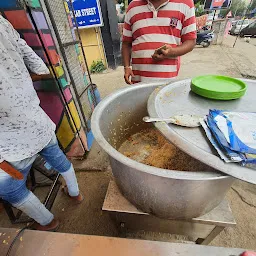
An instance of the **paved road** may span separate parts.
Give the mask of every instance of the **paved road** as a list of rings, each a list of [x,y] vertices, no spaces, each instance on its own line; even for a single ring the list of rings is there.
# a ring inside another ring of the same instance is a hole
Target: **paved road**
[[[242,76],[256,79],[256,47],[255,49],[256,43],[256,38],[251,38],[250,42],[249,43],[244,40],[244,38],[238,38],[238,39],[234,48],[233,49],[233,45],[236,39],[236,37],[228,35],[228,37],[224,40],[222,48],[229,56],[233,61],[233,62],[239,70]]]
[[[228,36],[225,40],[225,41],[229,41],[231,45],[232,44],[233,44],[236,39],[236,36],[234,36],[228,35]],[[250,40],[249,44],[256,46],[256,37],[252,38],[250,38]],[[242,38],[238,37],[238,41],[243,42],[245,42],[245,38]]]
[[[240,48],[241,47],[250,49],[251,46],[256,46],[256,38],[250,38],[250,39],[249,43],[245,41],[245,38],[242,38],[238,37],[238,39],[236,43],[236,44],[235,48],[236,47]],[[233,45],[236,39],[236,36],[234,36],[228,35],[226,39],[225,37],[224,44],[228,46],[233,47]],[[255,54],[256,52],[254,48]]]
[[[251,38],[250,40],[250,44],[251,44],[255,46],[256,46],[256,38]]]

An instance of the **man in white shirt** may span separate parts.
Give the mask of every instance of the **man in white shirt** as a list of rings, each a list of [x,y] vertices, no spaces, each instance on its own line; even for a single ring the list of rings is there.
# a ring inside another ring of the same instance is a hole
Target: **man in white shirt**
[[[67,192],[72,199],[77,202],[81,202],[83,198],[79,191],[75,173],[73,167],[59,147],[55,134],[55,125],[41,108],[39,99],[35,91],[28,69],[32,72],[39,75],[49,74],[49,70],[44,63],[26,43],[13,28],[11,24],[0,15],[0,197],[10,203],[15,207],[21,210],[36,221],[34,225],[36,229],[48,231],[57,229],[59,223],[32,192],[27,189],[26,184],[26,179],[33,162],[38,154],[42,155],[51,166],[62,175],[67,185]],[[23,179],[19,180],[14,178],[7,173],[5,169],[8,164],[15,168],[23,175]]]

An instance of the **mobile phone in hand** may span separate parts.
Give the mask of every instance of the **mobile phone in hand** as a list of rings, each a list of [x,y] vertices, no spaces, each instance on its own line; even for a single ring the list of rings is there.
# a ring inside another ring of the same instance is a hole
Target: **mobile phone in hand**
[[[160,50],[165,50],[168,48],[166,47],[168,46],[164,45],[160,47],[155,50],[155,54],[162,54],[162,51]]]

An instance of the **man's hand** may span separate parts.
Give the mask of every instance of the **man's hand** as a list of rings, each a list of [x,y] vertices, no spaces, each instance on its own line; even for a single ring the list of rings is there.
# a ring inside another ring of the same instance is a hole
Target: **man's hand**
[[[132,69],[129,67],[124,67],[124,78],[126,83],[131,85],[132,83],[130,78],[133,77],[134,77],[134,75]]]
[[[170,58],[176,57],[176,53],[175,48],[172,47],[168,45],[167,46],[166,44],[165,49],[161,49],[155,52],[152,56],[152,57],[155,61],[159,61]]]
[[[160,52],[161,50],[160,54],[156,52],[152,55],[152,57],[155,61],[159,61],[170,58],[174,58],[186,54],[191,51],[192,51],[196,43],[196,40],[194,39],[190,40],[187,40],[180,45],[176,47],[171,47],[170,45],[166,45],[165,49],[161,49]]]

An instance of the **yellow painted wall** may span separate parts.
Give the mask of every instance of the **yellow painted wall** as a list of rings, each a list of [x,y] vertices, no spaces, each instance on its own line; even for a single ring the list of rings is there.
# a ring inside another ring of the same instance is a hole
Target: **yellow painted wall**
[[[102,60],[106,68],[106,60],[104,52],[103,43],[100,34],[100,28],[88,28],[84,29],[79,29],[79,30],[84,48],[89,69],[93,61]],[[98,44],[96,30],[98,33],[99,42]],[[98,45],[99,43],[100,47]]]

